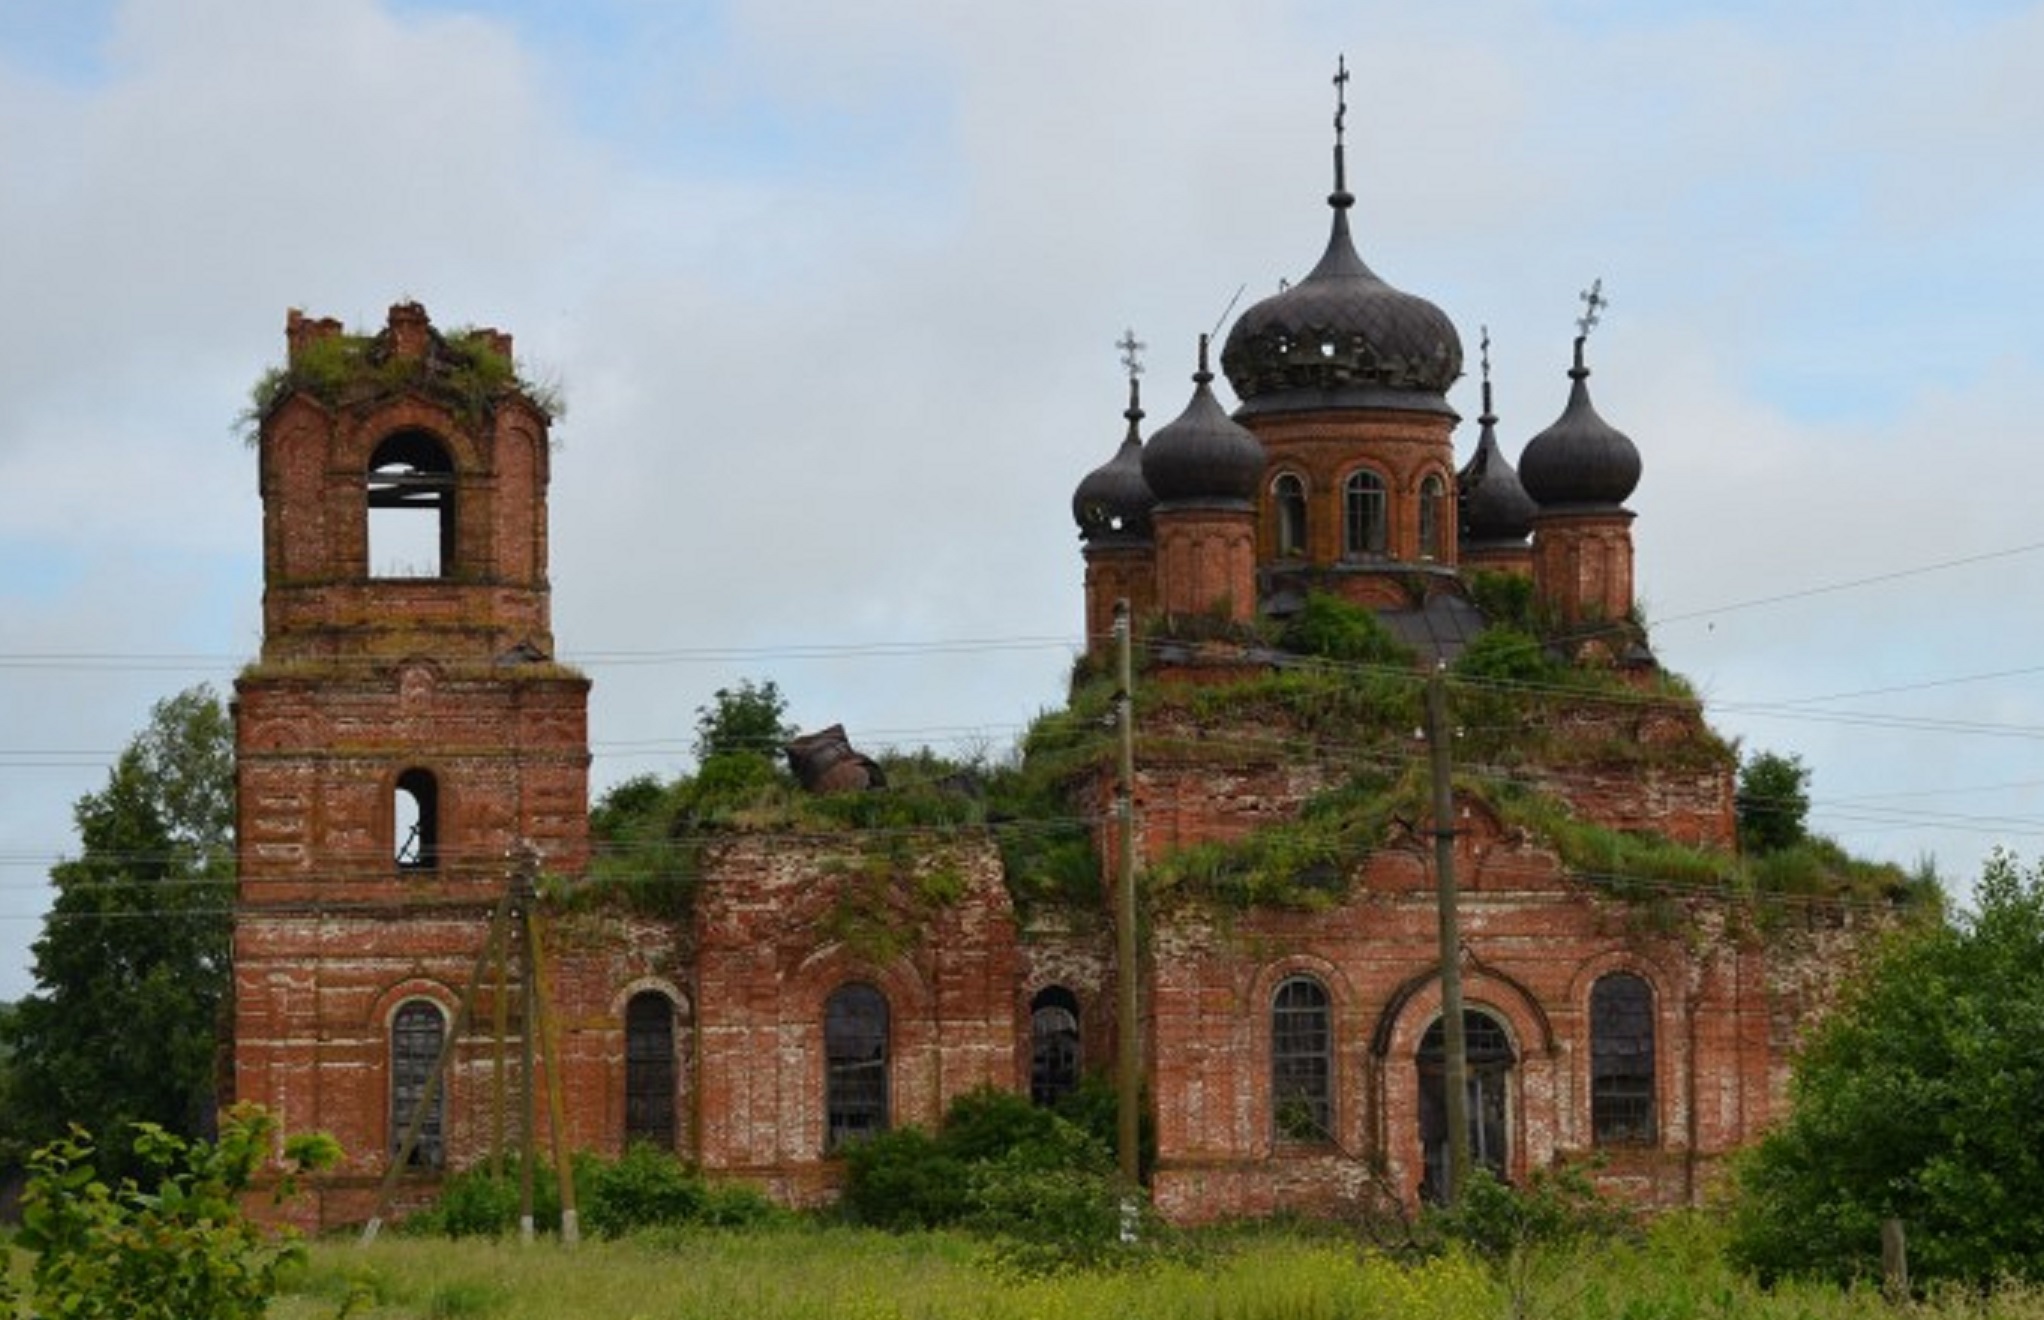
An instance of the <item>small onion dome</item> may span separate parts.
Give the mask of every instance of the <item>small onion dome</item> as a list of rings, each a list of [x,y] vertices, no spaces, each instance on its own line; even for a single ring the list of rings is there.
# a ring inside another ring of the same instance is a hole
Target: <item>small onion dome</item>
[[[1126,544],[1147,540],[1151,534],[1150,512],[1157,500],[1143,476],[1143,446],[1137,425],[1145,415],[1139,404],[1139,381],[1130,378],[1130,404],[1124,415],[1128,422],[1127,435],[1111,459],[1084,477],[1073,494],[1072,509],[1082,540],[1090,544]]]
[[[1483,387],[1484,411],[1479,420],[1481,429],[1476,452],[1457,477],[1463,542],[1471,544],[1524,541],[1530,533],[1536,505],[1496,440],[1490,383],[1486,380]]]
[[[1153,434],[1142,455],[1142,476],[1161,503],[1248,505],[1253,501],[1265,467],[1265,451],[1256,436],[1230,418],[1211,391],[1207,336],[1201,335],[1194,393],[1182,415]]]
[[[1233,325],[1222,352],[1222,366],[1243,405],[1238,415],[1332,407],[1390,407],[1453,415],[1444,393],[1462,372],[1462,347],[1452,321],[1430,301],[1395,289],[1370,270],[1354,248],[1346,213],[1354,198],[1340,187],[1328,200],[1335,211],[1330,241],[1318,263],[1300,283],[1253,305]]]
[[[1585,382],[1590,373],[1583,363],[1584,338],[1576,338],[1574,364],[1569,374],[1573,383],[1567,405],[1557,421],[1530,440],[1521,455],[1520,474],[1526,492],[1542,507],[1618,507],[1635,490],[1641,475],[1641,457],[1632,441],[1601,418],[1592,404]]]

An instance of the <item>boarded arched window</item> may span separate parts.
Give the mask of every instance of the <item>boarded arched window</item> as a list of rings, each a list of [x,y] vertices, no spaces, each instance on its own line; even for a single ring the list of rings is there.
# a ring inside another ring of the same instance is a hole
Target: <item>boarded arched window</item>
[[[439,852],[439,805],[437,781],[431,771],[412,767],[401,773],[396,780],[393,799],[394,855],[397,866],[405,870],[429,870],[437,867]]]
[[[1294,976],[1281,983],[1273,996],[1271,1026],[1272,1107],[1274,1135],[1279,1141],[1322,1142],[1331,1140],[1333,1131],[1330,998],[1323,986],[1312,977]]]
[[[889,1014],[885,997],[871,985],[852,983],[839,988],[827,1000],[825,1010],[826,1090],[826,1150],[834,1150],[886,1130],[888,1105],[888,1048]]]
[[[1043,989],[1032,1000],[1031,1023],[1031,1099],[1037,1105],[1048,1106],[1077,1088],[1080,1073],[1081,1045],[1078,1001],[1072,991],[1054,986]]]
[[[1386,551],[1386,490],[1382,478],[1369,470],[1359,470],[1349,476],[1344,486],[1344,555],[1349,558],[1381,557]]]
[[[675,1098],[676,1082],[675,1015],[673,1003],[664,993],[649,991],[632,995],[626,1009],[625,1136],[627,1143],[645,1143],[670,1151],[675,1147],[676,1131]]]
[[[1429,475],[1420,484],[1418,514],[1419,554],[1422,559],[1435,560],[1443,558],[1443,537],[1445,502],[1445,484],[1439,475]]]
[[[1599,1144],[1650,1144],[1656,1140],[1655,1101],[1655,1048],[1652,992],[1646,981],[1631,973],[1614,973],[1598,979],[1591,992],[1591,1100],[1593,1140]]]
[[[1307,504],[1305,483],[1298,474],[1287,472],[1277,476],[1272,484],[1272,501],[1275,518],[1276,554],[1282,558],[1302,557],[1307,554]]]
[[[455,470],[446,450],[434,436],[412,429],[391,435],[378,445],[371,458],[365,480],[368,527],[368,573],[374,578],[437,578],[451,576],[455,559]]]
[[[438,1004],[415,999],[400,1006],[392,1021],[390,1048],[390,1094],[389,1145],[393,1157],[398,1153],[405,1132],[417,1115],[445,1039],[446,1020]],[[412,1167],[439,1168],[444,1164],[444,1118],[446,1099],[444,1078],[425,1110],[409,1160]]]

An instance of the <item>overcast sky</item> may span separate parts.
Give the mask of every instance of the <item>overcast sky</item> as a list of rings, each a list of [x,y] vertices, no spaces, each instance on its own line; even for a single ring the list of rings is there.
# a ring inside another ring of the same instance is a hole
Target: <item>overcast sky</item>
[[[1721,730],[1813,766],[1816,825],[1857,851],[1906,863],[1930,854],[1961,887],[1993,844],[2044,852],[2044,533],[2033,488],[2044,269],[2044,4],[1555,0],[1059,3],[340,0],[0,0],[0,924],[0,999],[25,993],[52,860],[76,848],[70,813],[159,697],[204,679],[224,688],[259,645],[260,558],[254,458],[233,429],[253,380],[281,358],[287,307],[374,330],[392,301],[420,299],[439,323],[508,329],[528,370],[566,392],[552,491],[555,631],[562,655],[593,675],[594,786],[684,767],[694,709],[740,675],[776,679],[805,727],[843,720],[858,744],[1001,749],[1061,688],[1081,628],[1081,565],[1068,496],[1120,440],[1125,388],[1113,341],[1130,326],[1148,343],[1150,428],[1184,406],[1197,334],[1311,266],[1326,240],[1333,64],[1350,66],[1349,160],[1359,247],[1381,276],[1442,306],[1470,350],[1490,326],[1501,437],[1512,455],[1561,410],[1578,292],[1600,276],[1611,304],[1589,348],[1597,406],[1641,448],[1637,576],[1663,660],[1698,683]],[[1480,412],[1474,372],[1450,396],[1468,419]]]

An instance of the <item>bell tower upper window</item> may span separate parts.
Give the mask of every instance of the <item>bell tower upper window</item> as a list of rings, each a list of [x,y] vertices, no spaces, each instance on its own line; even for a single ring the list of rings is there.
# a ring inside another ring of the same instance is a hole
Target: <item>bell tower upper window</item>
[[[455,558],[456,496],[454,468],[445,448],[432,436],[416,430],[399,432],[383,440],[373,453],[366,476],[369,576],[383,578],[443,578],[451,575]]]

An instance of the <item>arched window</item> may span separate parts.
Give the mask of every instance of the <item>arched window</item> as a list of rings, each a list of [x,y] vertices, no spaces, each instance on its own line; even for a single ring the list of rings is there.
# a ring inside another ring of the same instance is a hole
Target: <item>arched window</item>
[[[1445,485],[1439,475],[1429,475],[1422,481],[1419,491],[1418,521],[1420,558],[1427,560],[1438,560],[1444,557],[1442,538]]]
[[[394,855],[397,866],[404,870],[430,870],[437,867],[439,855],[439,809],[436,778],[429,770],[412,768],[401,773],[396,780],[393,803]]]
[[[836,1150],[887,1129],[889,1008],[882,994],[870,985],[855,983],[838,988],[825,1002],[826,1090],[826,1150]]]
[[[1077,1088],[1080,1073],[1081,1045],[1078,1001],[1070,990],[1054,986],[1040,991],[1032,1000],[1031,1023],[1031,1099],[1037,1105],[1048,1106]]]
[[[1464,1037],[1470,1160],[1503,1179],[1509,1164],[1506,1090],[1516,1058],[1508,1035],[1500,1021],[1478,1009],[1464,1009]],[[1422,1194],[1432,1202],[1445,1200],[1448,1134],[1445,1080],[1445,1023],[1437,1019],[1423,1037],[1416,1058],[1419,1077],[1419,1121],[1424,1163]]]
[[[401,1005],[392,1021],[390,1048],[390,1100],[389,1143],[391,1154],[396,1156],[406,1131],[418,1110],[443,1045],[446,1025],[441,1008],[430,1001],[414,1000]],[[412,1167],[440,1168],[444,1161],[443,1123],[446,1101],[444,1078],[424,1115],[409,1162]]]
[[[1281,558],[1304,557],[1307,553],[1307,508],[1305,483],[1298,474],[1287,472],[1279,474],[1272,484],[1272,498],[1275,517],[1276,553]]]
[[[1641,977],[1628,973],[1614,973],[1600,978],[1592,988],[1590,1003],[1591,1047],[1591,1101],[1593,1140],[1598,1144],[1652,1144],[1656,1139],[1654,1014],[1651,988]]]
[[[1282,1142],[1326,1142],[1332,1139],[1333,1127],[1330,1000],[1324,987],[1312,977],[1294,976],[1281,983],[1273,996],[1271,1026],[1272,1101],[1274,1136]]]
[[[435,438],[421,431],[401,431],[383,440],[372,455],[365,481],[368,523],[368,573],[374,578],[438,578],[450,575],[455,559],[455,473],[447,452]]]
[[[1347,558],[1381,557],[1386,551],[1386,498],[1384,481],[1375,472],[1360,470],[1349,476],[1344,487],[1344,553]]]
[[[674,1148],[676,1135],[675,1104],[676,1074],[674,1005],[666,995],[655,990],[633,994],[626,1007],[625,1136],[627,1143],[647,1143],[668,1151]]]

